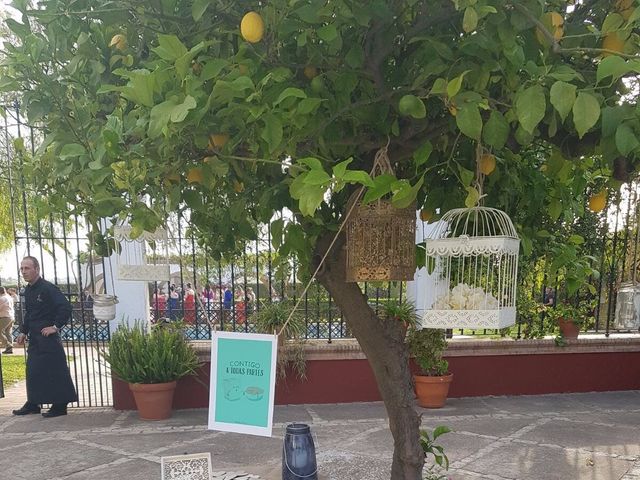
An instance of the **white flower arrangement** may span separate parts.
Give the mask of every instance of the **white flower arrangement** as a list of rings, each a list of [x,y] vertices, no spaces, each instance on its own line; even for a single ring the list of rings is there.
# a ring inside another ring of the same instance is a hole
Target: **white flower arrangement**
[[[464,283],[459,283],[449,292],[444,293],[437,298],[433,305],[433,309],[440,310],[495,310],[499,308],[500,304],[497,298],[490,293],[485,291],[479,287],[473,287]]]

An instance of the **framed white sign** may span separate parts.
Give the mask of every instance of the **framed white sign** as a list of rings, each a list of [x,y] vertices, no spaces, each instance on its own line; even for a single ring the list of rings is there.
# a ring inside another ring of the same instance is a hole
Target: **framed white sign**
[[[277,354],[277,336],[271,335],[236,332],[220,332],[215,331],[212,335],[209,414],[208,429],[271,437],[272,432]]]

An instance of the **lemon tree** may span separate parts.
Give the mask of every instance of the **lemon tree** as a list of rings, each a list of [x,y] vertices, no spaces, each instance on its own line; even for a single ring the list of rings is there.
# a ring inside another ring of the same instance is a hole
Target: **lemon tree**
[[[13,1],[20,15],[6,22],[17,41],[4,45],[1,90],[20,99],[29,121],[47,133],[45,142],[24,167],[28,180],[47,200],[38,207],[42,215],[71,209],[95,222],[102,217],[128,218],[135,234],[154,229],[172,212],[187,210],[202,243],[215,252],[232,252],[255,235],[259,224],[271,222],[275,212],[288,207],[298,220],[292,224],[272,223],[281,256],[295,254],[301,265],[313,267],[333,237],[352,193],[364,186],[366,202],[387,196],[398,206],[412,201],[434,221],[443,211],[475,201],[476,152],[485,151],[500,162],[483,183],[484,203],[505,209],[517,223],[526,255],[535,255],[549,246],[549,230],[570,224],[585,213],[590,192],[617,188],[625,175],[639,170],[640,124],[635,96],[640,60],[637,55],[639,14],[637,2],[465,0],[448,1],[280,0],[258,3],[243,0],[81,1],[49,0],[33,8],[27,0]],[[375,316],[358,285],[345,283],[343,250],[338,245],[319,278],[335,299],[368,358],[387,407],[395,446],[391,475],[394,480],[418,479],[423,463],[402,328]],[[376,151],[387,144],[396,174],[372,179],[369,174]]]

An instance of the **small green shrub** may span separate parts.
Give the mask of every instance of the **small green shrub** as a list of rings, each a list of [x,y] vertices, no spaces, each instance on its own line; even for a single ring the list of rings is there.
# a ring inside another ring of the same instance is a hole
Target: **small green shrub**
[[[442,376],[448,374],[448,362],[442,358],[447,345],[444,329],[435,329],[425,328],[420,330],[410,329],[407,338],[407,343],[409,351],[414,357],[417,364],[424,375],[431,376]]]
[[[197,356],[191,345],[187,342],[181,330],[172,328],[153,328],[149,333],[141,325],[137,324],[133,327],[122,325],[113,334],[107,351],[103,350],[101,353],[110,365],[113,373],[122,380],[129,383],[138,383],[149,384],[170,382],[194,373],[199,365]]]
[[[420,443],[426,458],[430,453],[433,457],[435,462],[441,469],[448,470],[449,466],[449,460],[444,451],[444,447],[435,443],[437,438],[442,435],[451,432],[450,428],[446,426],[438,426],[433,431],[431,436],[427,430],[420,430]],[[424,480],[446,480],[447,476],[437,471],[434,465],[429,465],[423,473]]]
[[[255,324],[257,332],[267,334],[280,333],[281,338],[277,362],[277,372],[278,378],[285,379],[288,370],[295,372],[298,377],[303,380],[306,378],[305,335],[306,323],[304,317],[297,311],[293,313],[288,323],[286,323],[294,305],[288,301],[265,303],[250,318],[250,322]],[[280,332],[285,324],[284,330]]]

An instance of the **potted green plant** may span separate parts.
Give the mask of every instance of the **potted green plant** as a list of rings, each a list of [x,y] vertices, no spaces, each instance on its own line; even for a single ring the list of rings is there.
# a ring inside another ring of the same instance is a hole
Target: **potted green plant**
[[[406,332],[407,329],[411,328],[415,329],[419,323],[420,319],[416,313],[415,306],[412,302],[405,300],[399,301],[391,300],[383,306],[380,315],[381,318],[390,320],[400,322]]]
[[[407,343],[410,354],[414,357],[416,363],[421,373],[414,375],[415,388],[419,405],[426,408],[439,408],[444,406],[453,376],[448,370],[448,362],[442,358],[447,345],[444,329],[422,329],[410,328],[407,337]]]
[[[593,319],[593,300],[575,299],[576,298],[567,301],[559,302],[553,306],[545,307],[546,317],[557,324],[561,335],[565,339],[577,339],[583,326]]]
[[[305,318],[297,311],[293,311],[294,304],[285,300],[278,302],[265,302],[260,307],[250,318],[250,322],[255,325],[256,332],[268,334],[278,333],[278,347],[277,374],[279,378],[284,378],[288,370],[295,372],[299,379],[306,379],[305,337],[306,325]]]
[[[101,352],[116,376],[123,381],[128,383],[134,397],[140,418],[147,420],[160,420],[171,417],[173,397],[178,379],[194,373],[199,365],[195,351],[185,338],[182,330],[177,328],[156,327],[149,329],[138,323],[133,326],[122,325],[113,333],[108,349]]]

